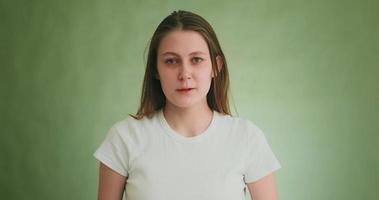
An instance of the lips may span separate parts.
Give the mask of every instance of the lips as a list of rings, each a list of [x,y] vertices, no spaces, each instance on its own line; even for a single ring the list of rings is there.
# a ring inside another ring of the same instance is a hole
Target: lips
[[[189,91],[193,89],[194,88],[180,88],[182,89],[177,89],[177,91],[184,92],[185,91]]]

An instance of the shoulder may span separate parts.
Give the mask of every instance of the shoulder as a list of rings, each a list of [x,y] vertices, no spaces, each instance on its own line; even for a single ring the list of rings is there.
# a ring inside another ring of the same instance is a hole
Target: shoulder
[[[153,125],[155,117],[155,115],[151,118],[146,117],[146,116],[140,119],[136,119],[129,115],[128,116],[115,122],[112,126],[114,128],[122,132],[128,131],[136,129],[140,129],[142,127],[146,126]]]
[[[157,125],[157,121],[156,116],[155,114],[152,118],[144,117],[141,119],[136,119],[130,116],[128,116],[113,123],[113,124],[110,129],[114,132],[117,132],[120,136],[122,138],[126,141],[134,143],[138,143],[142,140],[146,140],[147,134],[149,134]]]
[[[253,137],[258,137],[263,134],[263,132],[259,126],[256,123],[249,119],[245,117],[219,114],[220,118],[220,122],[221,123],[217,124],[223,128],[227,129],[227,127],[231,127],[232,131],[232,132],[244,135],[245,136],[250,138]]]
[[[252,131],[254,132],[261,131],[261,130],[256,123],[249,119],[245,117],[237,116],[233,116],[229,115],[219,114],[221,123],[224,124],[232,125],[239,129]]]
[[[138,120],[130,116],[129,116],[114,122],[112,126],[110,127],[108,136],[114,144],[118,144],[120,149],[124,148],[129,152],[130,160],[131,161],[138,157],[144,150],[149,144],[152,139],[151,135],[153,134],[153,131],[156,126],[156,118],[149,118],[145,117]]]

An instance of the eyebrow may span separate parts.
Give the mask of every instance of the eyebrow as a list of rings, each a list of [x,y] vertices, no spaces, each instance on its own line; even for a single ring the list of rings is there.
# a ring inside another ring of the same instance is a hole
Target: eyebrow
[[[187,55],[193,55],[204,54],[205,56],[205,53],[200,51],[197,51],[193,52]],[[172,52],[167,52],[160,54],[163,56],[172,54],[173,55],[180,56],[176,53]]]

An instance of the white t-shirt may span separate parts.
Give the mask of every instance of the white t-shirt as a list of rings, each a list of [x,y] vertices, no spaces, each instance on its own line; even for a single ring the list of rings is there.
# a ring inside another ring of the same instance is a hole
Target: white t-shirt
[[[140,120],[129,117],[117,122],[109,129],[106,137],[100,146],[93,155],[97,159],[121,175],[128,177],[123,199],[130,200],[245,200],[246,190],[246,183],[254,182],[282,167],[271,149],[262,131],[249,120],[238,117],[234,117],[214,111],[212,121],[206,130],[199,135],[192,137],[183,136],[175,132],[166,121],[163,113],[160,109],[151,119],[145,117]]]

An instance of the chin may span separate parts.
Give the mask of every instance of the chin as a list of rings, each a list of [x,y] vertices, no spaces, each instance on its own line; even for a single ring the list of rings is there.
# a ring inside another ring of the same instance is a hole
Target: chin
[[[186,103],[180,102],[182,103],[174,103],[173,105],[180,108],[190,108],[194,106],[196,104],[194,103]]]
[[[174,107],[185,108],[190,108],[195,106],[201,103],[201,100],[195,99],[189,99],[185,100],[181,99],[181,100],[178,99],[174,101],[169,101],[171,102],[170,105],[171,103]]]

